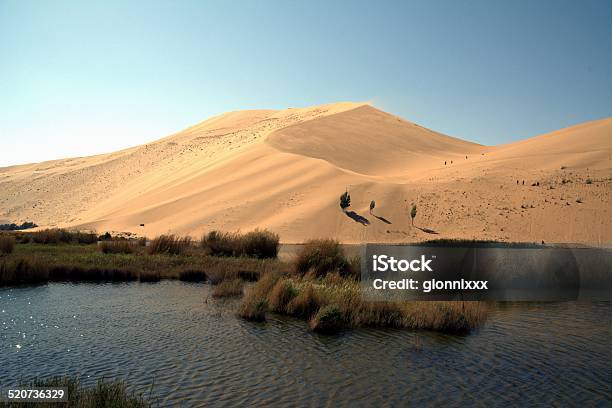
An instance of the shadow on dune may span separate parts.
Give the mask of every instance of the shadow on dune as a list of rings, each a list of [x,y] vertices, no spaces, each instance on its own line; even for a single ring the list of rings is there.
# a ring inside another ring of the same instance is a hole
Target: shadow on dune
[[[423,228],[415,226],[415,228],[416,228],[426,233],[431,234],[440,234],[436,231],[431,229],[425,228]]]
[[[372,215],[379,220],[387,224],[392,224],[392,222],[391,222],[385,218],[381,216],[378,216],[374,214],[370,214]]]
[[[359,223],[363,225],[369,225],[370,223],[370,221],[366,218],[360,215],[353,211],[349,211],[345,213],[348,217]]]

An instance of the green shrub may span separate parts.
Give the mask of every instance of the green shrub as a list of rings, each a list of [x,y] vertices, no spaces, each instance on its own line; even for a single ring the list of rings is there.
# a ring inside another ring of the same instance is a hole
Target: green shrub
[[[0,234],[0,254],[9,254],[13,252],[15,244],[15,238],[11,235],[6,234],[2,234],[1,236]]]
[[[310,321],[309,325],[312,331],[328,334],[336,333],[341,330],[344,325],[344,319],[341,311],[339,307],[335,305],[329,305],[320,309]]]
[[[312,240],[308,242],[301,248],[296,257],[295,264],[295,269],[297,273],[303,275],[311,271],[318,277],[324,277],[327,273],[337,271],[342,277],[351,274],[350,265],[344,254],[344,252],[338,241],[330,239],[320,239],[318,240]]]

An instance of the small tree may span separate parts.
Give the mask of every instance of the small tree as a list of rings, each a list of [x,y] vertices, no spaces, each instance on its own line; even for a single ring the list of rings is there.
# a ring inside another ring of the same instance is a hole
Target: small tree
[[[414,225],[414,219],[416,216],[417,212],[417,208],[416,204],[413,203],[412,206],[410,213],[411,219],[411,224]]]
[[[371,215],[373,210],[374,209],[376,204],[374,200],[372,200],[370,204],[369,211]]]
[[[350,201],[351,201],[350,195],[347,190],[340,196],[340,206],[343,211],[346,211],[346,207],[347,209],[350,205]]]

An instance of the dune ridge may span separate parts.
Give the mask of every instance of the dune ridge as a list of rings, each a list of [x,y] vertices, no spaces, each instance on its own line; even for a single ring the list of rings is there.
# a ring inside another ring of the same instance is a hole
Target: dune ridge
[[[197,236],[213,229],[233,231],[267,228],[280,234],[282,242],[291,243],[318,237],[333,237],[347,243],[369,242],[407,242],[436,238],[491,239],[536,242],[571,242],[603,244],[612,242],[612,118],[589,122],[506,145],[485,146],[444,135],[379,110],[368,104],[348,102],[296,109],[239,111],[218,115],[172,135],[144,145],[107,154],[0,168],[0,222],[35,221],[38,225],[126,232],[150,236],[168,232]],[[340,210],[337,197],[348,188],[353,201],[348,214]],[[414,202],[419,210],[412,227],[407,207]],[[377,202],[373,215],[368,212],[371,199]]]

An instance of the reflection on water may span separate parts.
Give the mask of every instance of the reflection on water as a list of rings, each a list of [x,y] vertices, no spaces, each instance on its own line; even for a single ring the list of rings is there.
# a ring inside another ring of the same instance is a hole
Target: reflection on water
[[[352,330],[337,336],[323,336],[309,333],[303,321],[274,317],[264,324],[249,323],[234,317],[235,301],[219,301],[209,298],[210,286],[167,281],[157,284],[56,284],[26,288],[0,289],[0,388],[37,376],[77,374],[88,384],[99,378],[124,378],[134,390],[150,395],[162,405],[180,403],[186,405],[216,404],[349,405],[359,404],[442,403],[451,399],[458,404],[472,403],[500,405],[510,403],[609,404],[612,355],[610,350],[612,303],[515,304],[497,308],[491,313],[486,327],[468,337],[399,330]]]

